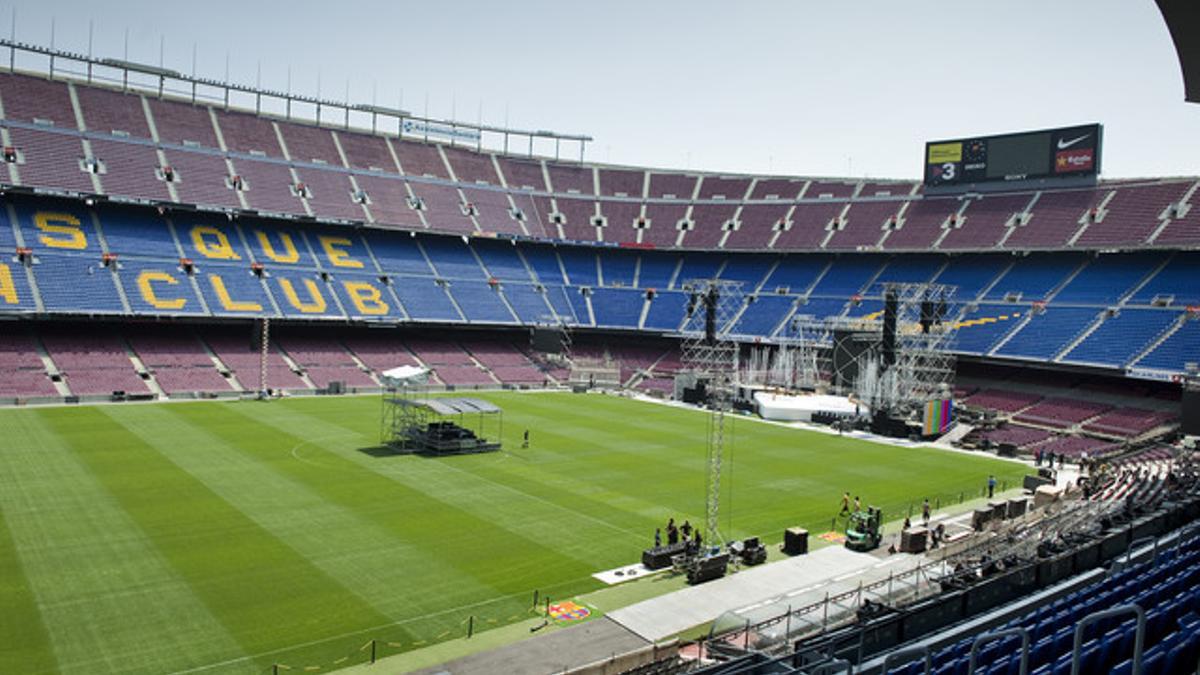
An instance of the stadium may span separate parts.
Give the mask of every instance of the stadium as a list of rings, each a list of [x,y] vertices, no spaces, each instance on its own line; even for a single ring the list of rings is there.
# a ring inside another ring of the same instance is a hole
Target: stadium
[[[763,675],[837,673],[1195,673],[1200,663],[1200,491],[1195,454],[1200,415],[1200,175],[1102,179],[1106,128],[1099,122],[926,140],[919,179],[818,177],[639,166],[589,159],[590,136],[477,123],[185,74],[169,68],[16,40],[0,45],[0,228],[0,673],[510,673]],[[1161,0],[1192,101],[1200,100],[1192,7]]]

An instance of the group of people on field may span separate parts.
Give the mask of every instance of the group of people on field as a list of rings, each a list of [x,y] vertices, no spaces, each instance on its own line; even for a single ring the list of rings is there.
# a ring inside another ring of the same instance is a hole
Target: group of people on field
[[[689,521],[685,519],[682,525],[676,525],[675,518],[671,517],[666,525],[667,545],[671,546],[677,544],[681,541],[686,544],[689,551],[698,551],[702,546],[703,538],[699,529],[692,526]],[[656,528],[654,539],[655,548],[663,546],[662,533],[662,528]]]

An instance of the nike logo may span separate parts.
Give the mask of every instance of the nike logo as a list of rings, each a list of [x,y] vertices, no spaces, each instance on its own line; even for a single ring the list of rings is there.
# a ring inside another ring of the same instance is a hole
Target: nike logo
[[[1057,148],[1060,150],[1068,148],[1084,140],[1090,136],[1090,134],[1086,134],[1070,140],[1060,139],[1057,143]]]

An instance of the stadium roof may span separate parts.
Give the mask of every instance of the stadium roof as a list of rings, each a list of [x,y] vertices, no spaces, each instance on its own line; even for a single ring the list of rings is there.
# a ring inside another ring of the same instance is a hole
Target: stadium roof
[[[1192,0],[1157,0],[1157,4],[1165,20],[1175,46],[1183,76],[1186,101],[1200,103],[1200,39],[1196,30],[1200,27],[1200,4]]]

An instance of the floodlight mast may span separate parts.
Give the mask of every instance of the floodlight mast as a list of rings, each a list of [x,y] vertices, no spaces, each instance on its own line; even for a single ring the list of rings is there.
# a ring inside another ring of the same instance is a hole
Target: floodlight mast
[[[726,417],[734,397],[738,367],[739,343],[730,337],[730,331],[743,305],[742,282],[716,279],[695,279],[685,281],[682,287],[689,295],[687,316],[683,327],[682,360],[685,367],[693,371],[698,381],[707,380],[705,405],[710,411],[706,439],[706,534],[708,541],[717,544],[724,541],[719,529],[719,520],[722,464],[730,431]]]

